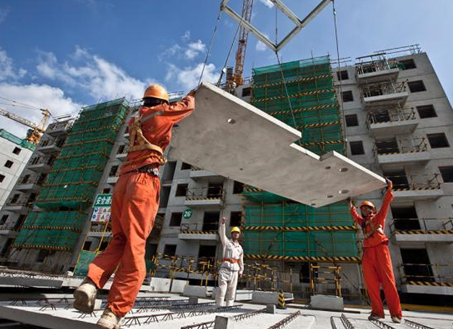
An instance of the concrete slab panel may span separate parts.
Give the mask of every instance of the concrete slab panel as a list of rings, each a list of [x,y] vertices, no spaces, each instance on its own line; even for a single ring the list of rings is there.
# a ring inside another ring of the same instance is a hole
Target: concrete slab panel
[[[183,293],[184,291],[185,286],[188,285],[188,281],[184,280],[173,280],[173,282],[171,288],[171,292],[174,293]]]
[[[171,279],[153,277],[152,279],[151,277],[150,288],[149,290],[153,292],[169,292],[170,290]]]
[[[207,290],[205,287],[199,286],[192,286],[188,285],[184,287],[184,290],[183,295],[189,297],[195,297],[206,298],[207,294]]]
[[[310,297],[310,307],[316,309],[326,310],[343,311],[344,309],[344,305],[343,298],[341,297],[326,295],[315,295]]]
[[[252,295],[252,303],[265,304],[276,304],[278,303],[278,299],[279,293],[277,292],[256,291],[254,291]]]
[[[169,156],[221,175],[314,207],[319,207],[370,192],[385,186],[384,179],[336,152],[330,152],[321,157],[295,144],[301,136],[300,132],[236,97],[208,83],[201,83],[196,95],[196,108],[193,114],[181,122],[174,132]]]

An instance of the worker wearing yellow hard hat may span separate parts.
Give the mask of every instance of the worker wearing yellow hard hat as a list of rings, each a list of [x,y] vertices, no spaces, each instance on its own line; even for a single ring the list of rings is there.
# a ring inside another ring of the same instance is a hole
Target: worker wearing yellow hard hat
[[[385,234],[385,221],[393,196],[392,189],[394,184],[389,180],[387,180],[387,189],[381,209],[377,211],[375,205],[369,201],[363,201],[359,206],[361,214],[360,216],[349,198],[349,203],[352,216],[355,222],[362,228],[363,236],[363,250],[362,264],[364,280],[372,306],[371,314],[368,320],[377,320],[384,317],[384,309],[380,294],[380,284],[382,284],[391,318],[393,322],[400,323],[402,318],[402,313],[399,296],[396,287],[390,254],[388,247],[388,239]]]
[[[226,237],[225,217],[222,217],[219,226],[219,236],[223,246],[222,263],[218,275],[218,288],[216,294],[216,304],[218,307],[227,306],[232,306],[235,298],[238,278],[242,277],[244,268],[243,261],[243,250],[238,241],[241,233],[240,229],[237,227],[232,227],[231,232],[231,240]]]

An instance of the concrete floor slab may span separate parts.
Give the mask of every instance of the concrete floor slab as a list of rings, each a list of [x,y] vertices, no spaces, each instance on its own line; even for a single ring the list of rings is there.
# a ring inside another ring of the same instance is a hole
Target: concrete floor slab
[[[302,136],[300,132],[236,97],[208,83],[201,83],[196,95],[196,108],[193,114],[181,122],[174,132],[169,156],[221,175],[314,207],[319,207],[370,192],[385,186],[384,179],[340,154],[335,152],[330,152],[321,157],[294,143]]]
[[[312,329],[333,328],[341,329],[345,327],[340,320],[341,312],[315,310],[299,305],[298,309],[290,306],[284,310],[276,310],[276,314],[262,313],[252,317],[242,316],[255,311],[265,309],[264,305],[250,304],[244,304],[235,310],[219,310],[204,314],[195,312],[191,314],[187,309],[184,317],[177,316],[178,309],[175,305],[181,305],[181,301],[188,298],[175,294],[142,293],[133,310],[126,316],[126,320],[135,317],[142,317],[138,320],[129,322],[122,328],[141,329],[153,328],[166,329],[182,328],[207,322],[213,322],[218,314],[229,318],[240,316],[239,320],[235,317],[236,328],[254,328],[265,329],[271,327],[291,314],[300,311],[300,315],[284,328]],[[103,311],[97,311],[90,315],[83,316],[71,307],[72,301],[61,298],[55,298],[50,306],[46,301],[42,300],[38,303],[34,300],[23,303],[0,302],[0,319],[6,319],[47,328],[83,329],[96,328],[95,324]],[[450,328],[453,320],[453,315],[429,312],[423,312],[403,311],[404,318],[420,324],[441,329]],[[377,328],[367,320],[370,309],[360,309],[355,314],[345,313],[346,317],[358,328]],[[173,316],[153,322],[145,323],[147,316],[153,316],[157,314],[167,314],[173,312]],[[197,307],[213,308],[212,300],[199,298]],[[387,309],[386,318],[382,321],[395,328],[411,328],[405,324],[397,326],[391,322]],[[153,308],[151,299],[157,303],[158,310]],[[332,320],[336,326],[332,327]]]

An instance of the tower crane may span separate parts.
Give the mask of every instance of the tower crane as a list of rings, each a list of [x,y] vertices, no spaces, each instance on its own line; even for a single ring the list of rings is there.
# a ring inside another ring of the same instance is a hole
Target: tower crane
[[[244,84],[243,74],[245,57],[246,50],[249,31],[241,23],[239,32],[238,47],[235,59],[235,66],[234,73],[227,75],[227,86],[231,87],[235,86],[239,86]],[[241,15],[244,22],[250,23],[252,11],[254,0],[243,0],[242,13]]]
[[[31,128],[28,133],[26,139],[27,141],[32,143],[36,146],[39,142],[41,137],[45,130],[48,121],[51,114],[48,109],[40,109],[43,116],[39,124],[36,124],[29,120],[8,111],[0,108],[0,115],[4,116]]]

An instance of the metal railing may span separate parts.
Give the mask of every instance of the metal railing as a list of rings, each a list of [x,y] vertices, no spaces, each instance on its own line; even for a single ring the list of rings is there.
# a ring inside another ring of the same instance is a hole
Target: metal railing
[[[378,155],[397,154],[401,154],[419,152],[424,152],[428,149],[426,140],[425,136],[421,138],[407,139],[401,139],[381,140],[379,144],[384,144],[383,146],[379,145],[376,143],[373,148],[373,153],[376,158]],[[394,144],[390,146],[386,146],[385,147],[385,143]]]
[[[361,61],[355,64],[356,68],[356,72],[359,74],[365,74],[375,72],[380,72],[387,71],[393,68],[397,68],[397,65],[393,63],[391,65],[383,54],[375,54],[377,55],[372,55],[365,57],[360,57]],[[362,61],[363,58],[370,58],[370,60]]]
[[[51,166],[55,160],[55,159],[56,158],[48,156],[50,157],[34,157],[30,159],[29,164],[30,165],[42,165],[42,164]]]
[[[224,191],[223,187],[219,187],[215,186],[214,187],[210,187],[196,188],[187,189],[186,194],[186,199],[190,199],[209,198],[217,198],[223,200],[224,198]]]
[[[401,82],[383,82],[364,85],[362,88],[362,99],[369,97],[380,96],[391,94],[401,93],[406,91],[406,80]]]
[[[6,202],[6,206],[23,206],[30,207],[33,203],[34,202],[28,199],[30,198],[19,198],[15,200],[14,199],[10,199]]]
[[[46,133],[50,133],[57,130],[67,130],[71,128],[74,122],[74,120],[69,120],[71,121],[57,122],[50,123],[46,130]]]
[[[390,179],[393,183],[394,190],[409,190],[432,189],[440,189],[441,184],[439,180],[439,174],[422,174],[418,175],[386,175],[386,178]]]
[[[414,108],[408,109],[404,109],[398,107],[388,110],[381,110],[375,111],[368,113],[367,118],[367,125],[369,129],[372,123],[373,124],[393,122],[397,122],[413,120],[417,118]]]
[[[219,224],[217,223],[201,223],[185,224],[185,223],[180,225],[180,232],[183,233],[189,231],[196,231],[205,233],[209,233],[216,234],[218,230]]]
[[[411,281],[430,282],[434,282],[442,284],[453,284],[453,264],[424,264],[406,263],[398,264],[398,268],[400,272],[401,279],[403,284],[407,284]]]
[[[430,231],[451,230],[453,229],[453,227],[447,229],[448,225],[453,226],[452,222],[453,218],[394,218],[392,223],[389,226],[392,235],[396,234],[400,231],[422,231],[426,232]]]

